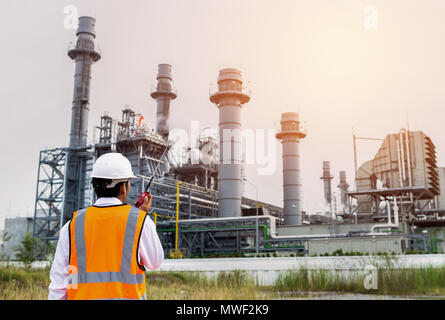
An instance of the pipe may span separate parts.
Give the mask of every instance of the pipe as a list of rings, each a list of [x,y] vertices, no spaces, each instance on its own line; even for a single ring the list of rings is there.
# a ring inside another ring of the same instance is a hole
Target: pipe
[[[179,211],[179,187],[182,183],[183,182],[178,182],[177,185],[177,192],[176,211],[176,224],[175,243],[175,250],[174,257],[177,258],[178,258],[178,229]]]
[[[402,175],[402,181],[403,185],[401,186],[405,186],[406,173],[405,172],[405,160],[404,149],[403,138],[402,129],[399,133],[399,138],[401,154]]]
[[[407,151],[408,173],[409,187],[412,187],[413,182],[412,182],[411,163],[411,157],[409,141],[409,130],[405,130],[405,134],[406,140],[405,139]],[[412,204],[413,202],[413,195],[411,191],[410,193],[410,200]]]
[[[405,138],[407,153],[408,177],[409,181],[409,185],[411,188],[412,184],[412,180],[411,165],[411,158],[409,142],[409,131],[407,130],[405,130]]]
[[[393,197],[394,207],[394,223],[391,223],[391,209],[389,203],[389,201],[385,201],[387,202],[388,218],[388,223],[386,224],[377,224],[372,226],[371,229],[371,234],[375,233],[375,229],[380,228],[398,228],[399,226],[398,209],[396,197]]]
[[[354,160],[354,170],[355,168],[354,175],[354,191],[358,190],[357,189],[357,172],[358,168],[357,159],[356,140],[356,136],[353,128],[353,142]]]
[[[386,200],[385,203],[386,203],[388,218],[388,224],[392,224],[391,217],[391,211],[390,204],[388,200]]]
[[[322,238],[329,238],[331,234],[317,234],[309,236],[308,235],[286,236],[280,236],[276,235],[276,231],[275,227],[276,223],[276,218],[272,216],[259,216],[258,219],[267,219],[270,227],[269,234],[271,239],[299,239]],[[208,222],[223,221],[228,221],[228,222],[232,221],[253,220],[252,217],[228,217],[224,218],[209,218],[199,219],[185,220],[181,220],[180,223],[185,223],[189,224],[196,223]],[[176,230],[173,229],[168,229],[172,232]],[[254,224],[248,227],[254,227]],[[226,226],[229,227],[235,227],[233,226]],[[214,228],[220,228],[218,227],[211,227]]]
[[[402,177],[401,164],[400,149],[399,140],[396,135],[396,143],[397,149],[398,163],[399,175],[399,179],[400,187],[403,187],[402,180],[403,182]]]
[[[150,213],[154,216],[154,220],[155,228],[157,227],[157,217],[159,215],[155,212]]]
[[[201,230],[218,229],[222,230],[233,229],[243,229],[250,228],[253,226],[249,226],[245,225],[247,226],[230,226],[210,227],[200,227],[196,229]],[[263,229],[263,235],[265,240],[269,239],[268,238],[269,228],[265,225],[259,225],[258,227]],[[174,229],[158,229],[157,232],[161,232],[164,233],[169,232],[173,232],[176,230]],[[267,249],[271,247],[270,245],[265,243],[264,245]],[[193,228],[186,228],[182,230],[193,230]]]

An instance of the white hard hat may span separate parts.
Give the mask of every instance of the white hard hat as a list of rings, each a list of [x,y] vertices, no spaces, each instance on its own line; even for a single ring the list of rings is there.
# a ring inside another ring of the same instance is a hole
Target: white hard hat
[[[113,180],[122,179],[126,179],[135,178],[135,177],[132,171],[132,167],[130,161],[120,153],[106,153],[99,157],[94,164],[91,177],[94,178],[109,179]]]

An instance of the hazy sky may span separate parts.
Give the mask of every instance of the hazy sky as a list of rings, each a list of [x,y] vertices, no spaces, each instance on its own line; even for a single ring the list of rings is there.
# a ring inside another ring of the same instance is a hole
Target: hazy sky
[[[243,127],[257,129],[279,128],[280,113],[288,111],[299,112],[309,135],[301,143],[301,161],[303,192],[303,208],[310,212],[319,209],[323,199],[321,176],[323,160],[330,160],[335,187],[338,183],[338,171],[346,169],[348,181],[352,186],[353,171],[352,128],[361,136],[381,138],[406,126],[407,113],[411,129],[422,130],[431,137],[437,148],[438,165],[445,165],[443,130],[445,96],[442,91],[445,74],[445,2],[441,0],[301,0],[224,0],[127,1],[1,0],[0,36],[2,40],[0,66],[1,127],[0,198],[3,208],[0,212],[0,228],[5,216],[33,215],[39,150],[68,145],[73,87],[74,64],[67,56],[67,44],[75,38],[75,31],[64,28],[64,6],[76,5],[80,15],[91,15],[96,18],[97,41],[102,51],[102,59],[93,68],[89,135],[93,136],[93,129],[106,109],[116,119],[126,104],[143,113],[149,125],[153,127],[156,104],[149,94],[151,85],[155,83],[158,63],[173,64],[173,76],[178,95],[171,108],[171,128],[189,128],[191,120],[199,120],[202,126],[218,126],[218,109],[208,100],[209,84],[215,82],[220,69],[226,67],[240,67],[246,80],[251,81],[252,99],[242,110]],[[281,145],[277,144],[277,167],[274,176],[259,176],[255,165],[246,166],[246,177],[258,187],[261,200],[282,205]],[[375,142],[358,142],[359,164],[372,157],[380,145]],[[378,29],[366,29],[363,23],[368,16],[367,6],[376,7],[378,15]],[[255,189],[247,183],[246,195],[255,199]]]

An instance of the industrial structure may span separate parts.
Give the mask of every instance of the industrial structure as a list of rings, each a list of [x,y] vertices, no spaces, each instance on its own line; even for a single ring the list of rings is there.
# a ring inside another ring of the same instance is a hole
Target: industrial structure
[[[176,99],[177,95],[172,85],[172,74],[171,65],[167,64],[160,64],[158,67],[158,73],[157,78],[158,82],[155,90],[153,90],[151,94],[152,98],[157,99],[157,111],[156,118],[157,122],[156,127],[156,133],[160,134],[164,139],[168,139],[169,133],[169,126],[168,122],[170,111],[170,101]]]
[[[439,177],[439,169],[436,162],[435,146],[430,138],[421,131],[410,131],[403,129],[396,133],[387,135],[373,160],[362,163],[356,174],[357,191],[346,193],[357,200],[356,215],[359,221],[378,221],[386,218],[387,202],[393,200],[398,201],[398,206],[401,216],[403,231],[412,233],[415,225],[420,223],[419,218],[427,218],[441,224],[440,216],[442,211],[438,206],[438,199],[442,198]]]
[[[241,172],[242,160],[241,121],[241,107],[250,100],[249,95],[244,92],[242,79],[240,70],[234,69],[221,69],[217,82],[219,90],[211,94],[210,101],[216,104],[219,110],[219,155],[218,178],[219,202],[219,217],[237,217],[241,216],[241,204],[242,182]]]
[[[323,180],[324,192],[324,198],[325,210],[330,214],[328,215],[332,215],[333,210],[332,205],[332,192],[331,181],[333,177],[330,172],[330,162],[328,161],[323,161],[323,173],[320,179]]]
[[[299,114],[290,112],[288,113],[283,113],[281,117],[281,131],[276,134],[276,138],[282,142],[283,148],[283,193],[284,215],[284,225],[302,225],[301,208],[301,193],[300,168],[299,141],[307,135],[300,130],[300,125]]]
[[[89,173],[92,169],[93,157],[90,148],[87,144],[91,73],[92,65],[102,57],[95,44],[95,19],[90,17],[80,17],[78,29],[76,34],[78,38],[76,42],[69,45],[68,55],[75,63],[74,88],[72,107],[70,138],[69,147],[43,151],[40,154],[36,202],[33,233],[47,239],[57,239],[57,232],[62,225],[71,218],[74,211],[91,203],[91,187]]]
[[[445,247],[439,239],[445,234],[441,228],[445,226],[445,182],[445,168],[437,168],[434,145],[431,139],[421,131],[404,130],[387,136],[373,159],[362,164],[355,172],[356,189],[350,192],[345,170],[340,172],[340,209],[333,203],[332,180],[329,161],[324,161],[322,177],[325,207],[329,212],[329,219],[317,219],[302,211],[299,144],[306,134],[300,127],[299,114],[291,112],[281,114],[281,129],[275,136],[283,145],[283,208],[255,200],[242,197],[242,167],[241,110],[251,97],[243,82],[240,69],[227,68],[219,71],[216,90],[210,92],[209,100],[219,108],[219,119],[214,120],[219,126],[219,138],[201,135],[196,142],[200,155],[196,157],[191,156],[184,162],[177,161],[172,151],[173,142],[169,140],[169,120],[172,101],[178,96],[173,84],[172,65],[159,63],[156,85],[149,94],[157,101],[156,129],[146,127],[143,114],[137,114],[131,106],[124,106],[120,119],[116,119],[105,112],[98,122],[99,139],[92,144],[87,144],[91,66],[102,57],[95,45],[95,19],[88,17],[80,17],[77,43],[69,49],[68,56],[75,61],[75,82],[69,147],[40,151],[33,229],[34,236],[46,240],[56,240],[61,227],[70,219],[73,212],[94,202],[95,196],[90,183],[90,175],[94,159],[107,152],[120,152],[130,160],[137,179],[133,179],[128,203],[133,203],[153,173],[155,177],[150,189],[153,199],[151,214],[167,256],[174,250],[180,250],[186,256],[207,256],[216,252],[237,253],[251,253],[285,251],[289,252],[320,253],[324,250],[331,252],[339,248],[356,248],[358,243],[367,244],[370,251],[404,252],[408,250],[445,251]],[[160,170],[154,172],[160,162]],[[373,246],[376,241],[383,245]]]
[[[346,175],[346,171],[340,171],[339,176],[339,185],[337,186],[340,190],[340,194],[341,210],[343,213],[347,211],[347,193],[349,188],[349,184],[347,182]]]
[[[179,246],[189,243],[189,254],[197,251],[195,241],[199,239],[201,253],[217,250],[236,251],[247,247],[255,251],[254,236],[264,224],[253,230],[251,225],[255,217],[245,219],[241,217],[243,211],[249,216],[249,209],[261,207],[258,213],[276,218],[280,225],[282,218],[282,208],[262,202],[242,197],[240,133],[241,122],[240,107],[251,99],[242,87],[241,71],[234,69],[222,69],[218,79],[218,91],[211,94],[210,99],[220,110],[220,143],[212,137],[200,136],[197,141],[199,152],[207,156],[198,158],[197,162],[190,159],[185,163],[178,163],[171,152],[172,142],[168,140],[171,101],[178,97],[173,85],[172,66],[167,64],[158,65],[157,86],[151,90],[151,97],[157,101],[156,131],[150,130],[143,121],[143,115],[135,112],[130,105],[124,107],[120,119],[115,119],[105,112],[97,127],[99,140],[92,145],[87,145],[88,110],[91,73],[91,64],[99,60],[100,55],[94,46],[95,32],[95,19],[83,16],[79,20],[78,39],[77,45],[69,50],[69,56],[76,60],[76,66],[71,137],[70,147],[42,151],[40,156],[33,229],[34,236],[47,240],[56,240],[61,226],[70,219],[73,212],[94,202],[95,196],[89,179],[94,159],[107,152],[120,152],[128,158],[138,179],[133,179],[131,192],[127,201],[131,204],[143,189],[153,173],[156,177],[151,186],[153,198],[152,209],[166,253],[175,246],[175,229],[171,228],[177,208],[182,230],[188,220],[193,221],[192,227],[184,228],[179,239]],[[230,230],[219,217],[233,217],[243,219],[232,223],[237,226]],[[217,227],[208,229],[209,222],[203,219],[215,219]],[[227,141],[223,133],[226,128],[230,132]],[[162,165],[158,171],[153,172],[160,161]],[[218,149],[223,156],[219,158]],[[176,188],[181,181],[181,188]]]

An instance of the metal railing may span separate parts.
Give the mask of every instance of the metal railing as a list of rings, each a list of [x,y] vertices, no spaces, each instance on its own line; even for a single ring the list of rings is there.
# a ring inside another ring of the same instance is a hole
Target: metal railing
[[[214,83],[211,83],[209,89],[209,97],[211,97],[215,95],[215,94],[228,93],[235,93],[247,95],[249,97],[251,97],[252,92],[252,88],[251,90],[250,86],[246,85],[241,86],[240,90],[238,90],[234,88],[230,88],[221,90],[219,89],[219,85]]]

